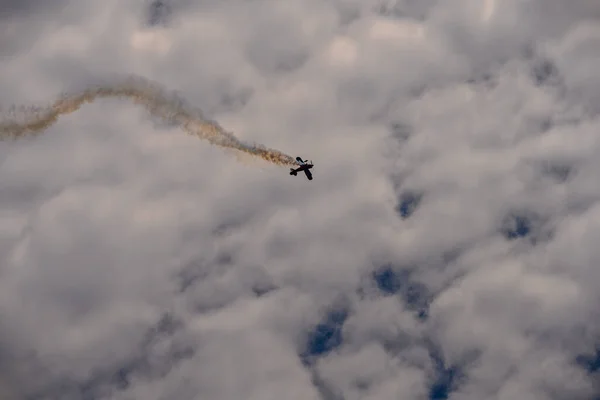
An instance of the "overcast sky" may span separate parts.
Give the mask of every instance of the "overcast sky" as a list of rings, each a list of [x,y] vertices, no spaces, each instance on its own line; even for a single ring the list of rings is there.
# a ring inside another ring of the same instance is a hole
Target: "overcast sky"
[[[45,105],[61,94],[132,73],[174,90],[238,137],[315,161],[314,180],[290,176],[287,169],[233,154],[185,134],[123,99],[101,100],[61,119],[41,136],[0,143],[0,394],[3,399],[225,400],[320,399],[586,400],[599,398],[600,334],[600,6],[596,0],[252,0],[166,0],[160,2],[111,0],[0,0],[0,109],[7,110],[12,104]]]

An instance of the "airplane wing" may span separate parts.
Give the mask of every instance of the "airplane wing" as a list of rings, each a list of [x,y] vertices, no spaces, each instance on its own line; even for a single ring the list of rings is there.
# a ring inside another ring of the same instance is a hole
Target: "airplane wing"
[[[311,170],[305,169],[304,171],[308,179],[311,180],[313,179],[312,174],[310,171]]]

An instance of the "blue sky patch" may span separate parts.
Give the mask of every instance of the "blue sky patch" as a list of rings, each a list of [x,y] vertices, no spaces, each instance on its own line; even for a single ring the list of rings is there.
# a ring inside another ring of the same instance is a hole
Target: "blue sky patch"
[[[405,270],[399,271],[395,271],[391,266],[385,266],[373,272],[373,278],[380,291],[387,295],[393,295],[397,294],[401,297],[408,308],[416,312],[418,318],[422,319],[426,318],[428,313],[429,295],[428,291],[425,285],[411,280],[409,272]]]
[[[304,361],[308,361],[310,358],[322,356],[328,353],[341,345],[343,339],[342,334],[342,329],[348,315],[347,311],[343,310],[336,310],[327,314],[323,321],[318,324],[309,334],[305,350],[301,356]]]
[[[420,194],[410,193],[406,193],[401,195],[399,203],[397,207],[398,212],[402,218],[407,218],[411,216],[414,212],[418,206],[420,202],[422,197]]]

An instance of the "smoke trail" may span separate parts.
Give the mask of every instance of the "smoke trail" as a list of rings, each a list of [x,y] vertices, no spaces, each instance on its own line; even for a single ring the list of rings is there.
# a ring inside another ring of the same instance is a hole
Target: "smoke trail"
[[[132,77],[121,83],[95,86],[89,87],[78,93],[63,95],[48,108],[24,107],[14,107],[10,111],[12,118],[0,123],[0,139],[12,138],[17,139],[24,136],[40,134],[47,128],[57,122],[58,118],[63,115],[75,112],[86,103],[90,103],[100,98],[119,97],[125,97],[142,106],[151,114],[179,126],[188,133],[196,136],[218,146],[239,151],[281,166],[292,166],[296,164],[294,158],[282,152],[256,144],[250,144],[242,142],[231,133],[226,131],[215,122],[207,120],[203,116],[201,111],[187,106],[184,100],[174,94],[170,95],[156,84],[138,77]]]

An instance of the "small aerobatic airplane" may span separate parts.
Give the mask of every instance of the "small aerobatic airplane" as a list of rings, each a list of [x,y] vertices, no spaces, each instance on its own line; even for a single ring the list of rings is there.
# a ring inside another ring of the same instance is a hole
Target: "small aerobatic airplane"
[[[301,166],[295,169],[290,167],[290,175],[296,176],[299,171],[304,171],[309,181],[313,179],[310,169],[314,166],[312,161],[311,160],[309,164],[307,161],[303,161],[300,157],[296,157],[297,163]]]

